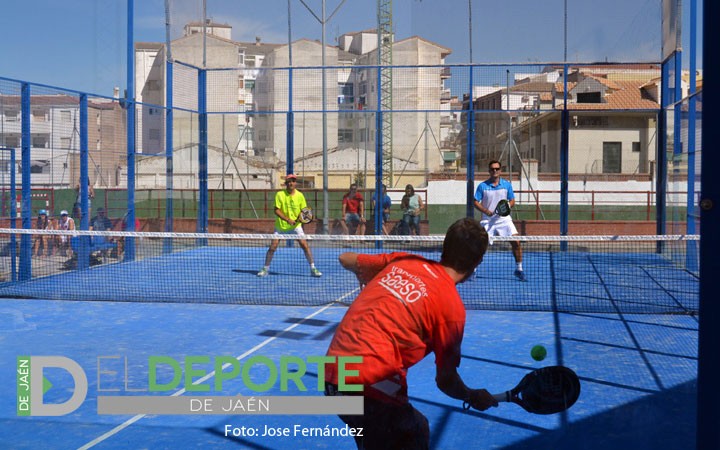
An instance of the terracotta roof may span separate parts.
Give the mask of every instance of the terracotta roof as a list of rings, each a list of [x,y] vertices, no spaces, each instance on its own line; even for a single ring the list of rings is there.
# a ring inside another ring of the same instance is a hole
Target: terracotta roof
[[[44,106],[75,106],[79,105],[79,98],[62,94],[57,95],[31,95],[30,102],[31,100],[31,107],[43,105]],[[17,95],[0,95],[0,98],[3,104],[8,105],[20,105],[21,97]]]
[[[636,80],[631,81],[615,81],[613,83],[617,89],[611,91],[606,95],[604,103],[579,103],[569,102],[567,106],[568,110],[612,110],[635,109],[658,109],[660,104],[650,99],[644,98],[642,94],[642,86],[646,83]],[[556,105],[556,109],[562,109],[563,105],[560,103]]]

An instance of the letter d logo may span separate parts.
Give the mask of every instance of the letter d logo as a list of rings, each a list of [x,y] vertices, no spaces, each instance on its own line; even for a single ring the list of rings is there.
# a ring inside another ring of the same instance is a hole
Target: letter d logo
[[[30,356],[30,407],[32,416],[59,416],[68,414],[78,409],[86,397],[88,386],[86,375],[81,367],[74,360],[61,356]],[[74,381],[74,391],[71,398],[64,403],[54,404],[45,404],[43,401],[44,384],[43,369],[47,367],[62,368],[68,372],[72,377]]]

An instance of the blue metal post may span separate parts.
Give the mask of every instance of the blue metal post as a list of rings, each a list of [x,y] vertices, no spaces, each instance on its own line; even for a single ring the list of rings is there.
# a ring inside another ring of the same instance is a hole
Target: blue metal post
[[[79,133],[80,141],[80,179],[79,183],[80,205],[81,216],[79,225],[81,230],[88,230],[89,226],[88,209],[88,105],[88,101],[87,94],[81,94],[79,107],[80,123]],[[80,243],[78,250],[78,269],[84,269],[89,267],[89,254],[90,236],[83,236],[76,240]]]
[[[695,168],[696,160],[696,110],[697,106],[696,89],[696,55],[696,40],[697,28],[696,24],[697,8],[697,0],[691,0],[690,11],[690,43],[689,66],[690,76],[688,118],[687,130],[688,128],[687,163],[688,171],[687,178],[686,229],[687,234],[696,234],[695,183],[696,172]],[[688,241],[686,245],[686,267],[692,271],[697,271],[698,257],[698,247],[696,241]]]
[[[475,157],[474,142],[475,134],[474,125],[475,121],[474,114],[473,87],[473,67],[469,66],[468,102],[467,123],[466,144],[466,168],[467,172],[466,177],[466,217],[474,218],[474,200],[475,188],[474,184],[475,174]]]
[[[207,110],[206,79],[207,73],[206,69],[198,69],[198,92],[199,126],[198,160],[199,172],[199,199],[197,223],[197,233],[206,233],[208,230],[208,212],[209,208],[208,201],[208,138],[207,133],[208,129],[207,118]]]
[[[286,120],[286,174],[294,173],[294,124],[293,101],[293,74],[292,43],[291,12],[291,1],[287,0],[288,32],[288,110]]]
[[[567,236],[569,232],[569,130],[568,92],[568,77],[569,66],[565,64],[563,70],[563,108],[561,114],[561,136],[560,159],[560,236]],[[561,242],[561,250],[567,250],[567,241]]]
[[[174,224],[173,223],[174,216],[173,201],[174,190],[173,179],[174,174],[173,161],[173,77],[174,67],[172,61],[166,61],[166,89],[165,144],[166,166],[166,194],[165,225],[164,230],[172,233]],[[166,238],[163,242],[163,253],[172,253],[172,238]]]
[[[125,105],[127,109],[127,200],[126,231],[135,231],[135,168],[136,134],[135,122],[136,114],[135,106],[134,59],[134,0],[127,0],[127,72],[126,77],[127,89],[125,101]],[[130,261],[135,259],[135,242],[134,238],[125,238],[124,261]]]
[[[375,168],[375,177],[376,195],[379,199],[378,189],[378,185],[381,186],[383,178],[383,153],[384,149],[383,144],[383,122],[382,99],[381,87],[382,79],[382,68],[379,61],[378,63],[377,74],[377,101],[376,124],[376,128],[375,139],[376,143]],[[381,232],[381,224],[379,228],[377,223],[381,223],[382,218],[378,219],[376,215],[375,228],[375,233],[377,234]],[[383,248],[382,241],[376,241],[376,248]],[[378,52],[381,52],[380,47],[378,47]],[[380,58],[378,55],[378,61]]]
[[[16,220],[17,215],[16,198],[17,193],[16,190],[16,165],[15,148],[10,148],[10,228],[15,229],[17,225]],[[16,255],[16,237],[13,233],[10,237],[11,278],[11,281],[17,281],[18,279]]]
[[[700,298],[697,397],[697,450],[715,450],[720,448],[720,413],[717,406],[720,402],[720,390],[715,386],[720,378],[720,367],[717,356],[720,339],[720,286],[715,280],[720,272],[720,262],[717,257],[717,250],[720,246],[720,235],[717,231],[720,224],[720,178],[712,176],[720,165],[720,154],[712,147],[720,141],[720,129],[717,125],[718,108],[711,106],[702,109],[702,120],[708,126],[701,126],[702,142],[705,146],[701,159],[702,182],[700,207],[701,221],[700,256]],[[716,22],[720,14],[720,2],[712,1],[703,1],[703,82],[702,100],[705,105],[720,105],[720,62],[717,57],[720,46],[720,29]]]
[[[21,159],[22,172],[21,213],[22,229],[32,229],[31,216],[32,218],[31,204],[31,96],[30,85],[27,83],[22,83],[21,88]],[[30,235],[22,235],[20,239],[21,243],[20,250],[19,281],[23,281],[31,279],[32,275],[32,240]]]
[[[669,88],[669,63],[667,60],[662,63],[661,70],[661,97],[660,101],[661,109],[658,115],[656,162],[657,160],[656,169],[657,174],[656,181],[656,234],[663,235],[666,233],[666,200],[667,178],[667,124],[668,120],[667,113],[667,107],[670,103]]]

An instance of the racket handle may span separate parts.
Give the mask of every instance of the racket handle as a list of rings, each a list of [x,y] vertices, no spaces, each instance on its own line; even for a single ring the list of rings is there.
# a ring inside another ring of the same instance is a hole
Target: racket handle
[[[495,400],[499,402],[510,402],[510,391],[505,391],[507,392],[492,395]]]

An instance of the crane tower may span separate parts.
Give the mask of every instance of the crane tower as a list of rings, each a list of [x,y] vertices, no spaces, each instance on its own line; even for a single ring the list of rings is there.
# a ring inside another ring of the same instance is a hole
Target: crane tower
[[[382,128],[381,132],[383,153],[382,157],[383,165],[383,183],[389,187],[393,187],[393,125],[392,108],[392,98],[393,76],[391,67],[393,63],[392,52],[393,41],[392,10],[393,4],[392,0],[378,0],[378,53],[380,76],[380,84],[378,88],[380,93],[380,110],[388,113],[382,115]]]

